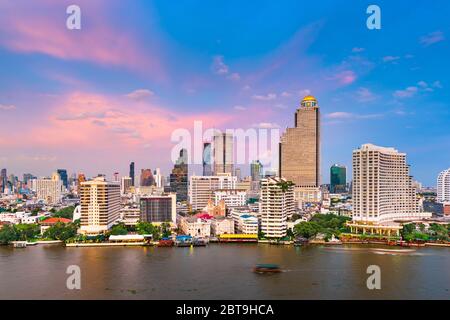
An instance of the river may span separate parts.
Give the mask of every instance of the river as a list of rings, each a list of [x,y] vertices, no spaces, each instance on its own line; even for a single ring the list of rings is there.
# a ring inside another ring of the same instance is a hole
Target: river
[[[0,299],[450,299],[450,248],[418,248],[406,250],[401,248],[363,245],[322,246],[312,245],[305,247],[281,246],[262,244],[211,244],[206,247],[183,248],[135,247],[98,247],[68,248],[58,245],[40,245],[19,249],[4,246],[0,247]],[[81,290],[70,290],[66,288],[67,268],[71,265],[78,265],[81,271]],[[370,275],[366,273],[368,265],[378,265],[381,271],[381,290],[369,290],[365,282]],[[277,274],[264,275],[256,274],[251,271],[256,263],[277,263],[285,271]]]

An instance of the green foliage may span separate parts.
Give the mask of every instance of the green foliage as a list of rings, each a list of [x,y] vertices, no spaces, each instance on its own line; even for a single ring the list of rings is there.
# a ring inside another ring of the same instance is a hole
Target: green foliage
[[[0,244],[8,244],[12,241],[29,241],[35,239],[40,233],[40,229],[39,225],[35,224],[19,224],[15,225],[4,225],[0,231]]]
[[[13,241],[16,241],[18,237],[16,232],[13,226],[9,225],[3,225],[3,226],[0,230],[0,244],[8,244]]]
[[[294,186],[294,183],[291,181],[281,181],[277,183],[277,186],[280,186],[283,193],[287,192],[288,191],[290,187]]]
[[[170,237],[171,235],[171,228],[169,223],[165,222],[161,224],[160,228],[161,232],[161,236],[164,238]]]
[[[76,236],[78,227],[76,224],[72,223],[68,223],[66,224],[61,222],[57,222],[57,223],[47,229],[44,233],[44,237],[49,239],[56,240],[67,241],[67,240]]]
[[[264,239],[266,238],[266,237],[265,233],[261,231],[259,231],[258,234],[258,239],[261,239],[259,240]]]
[[[69,219],[73,219],[73,214],[75,207],[73,206],[68,206],[70,207],[63,208],[60,210],[54,213],[53,216],[56,217],[64,218]]]
[[[333,234],[337,236],[342,232],[346,232],[347,230],[345,223],[351,219],[347,217],[343,216],[339,216],[332,214],[317,214],[312,217],[310,221],[306,222],[302,222],[294,226],[294,234],[297,236],[301,236],[309,239],[315,237],[319,233],[325,234],[325,241],[331,238]]]
[[[119,223],[119,224],[113,226],[109,232],[109,235],[124,235],[128,234],[128,231],[126,227],[123,223]]]
[[[151,223],[147,222],[139,222],[136,226],[137,233],[142,235],[145,234],[150,234],[152,235],[154,240],[156,240],[160,239],[160,232],[159,228],[158,228]]]
[[[434,223],[431,224],[427,231],[425,228],[425,225],[421,223],[418,226],[419,230],[416,229],[416,225],[412,223],[403,225],[401,233],[403,240],[408,241],[426,241],[430,240],[449,241],[449,233],[448,224],[447,226]]]

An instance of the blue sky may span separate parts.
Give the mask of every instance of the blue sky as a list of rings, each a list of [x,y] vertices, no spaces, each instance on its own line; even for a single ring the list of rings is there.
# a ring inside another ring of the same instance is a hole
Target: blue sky
[[[3,124],[0,128],[0,165],[17,174],[28,172],[46,176],[59,167],[88,174],[121,172],[126,175],[128,162],[134,160],[138,168],[161,168],[167,173],[170,168],[171,132],[179,127],[191,129],[195,120],[203,120],[206,127],[239,128],[266,126],[281,127],[292,126],[294,113],[303,95],[310,93],[318,98],[322,115],[322,171],[324,184],[329,180],[328,168],[335,162],[350,166],[352,150],[365,142],[394,147],[407,154],[412,176],[427,185],[433,185],[438,172],[450,166],[450,145],[449,66],[450,3],[446,1],[257,1],[134,1],[76,1],[82,11],[82,30],[70,31],[65,28],[65,8],[73,2],[42,0],[32,2],[5,0],[0,5],[0,118]],[[382,30],[366,29],[366,8],[371,3],[381,7]]]

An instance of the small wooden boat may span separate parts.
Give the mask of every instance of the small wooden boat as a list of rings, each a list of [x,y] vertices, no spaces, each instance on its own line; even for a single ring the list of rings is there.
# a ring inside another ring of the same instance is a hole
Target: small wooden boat
[[[174,241],[172,240],[167,240],[163,239],[165,240],[160,240],[158,243],[158,247],[173,247],[174,245]]]
[[[253,272],[262,274],[263,273],[277,273],[281,272],[281,270],[278,265],[274,264],[258,264],[254,267]]]

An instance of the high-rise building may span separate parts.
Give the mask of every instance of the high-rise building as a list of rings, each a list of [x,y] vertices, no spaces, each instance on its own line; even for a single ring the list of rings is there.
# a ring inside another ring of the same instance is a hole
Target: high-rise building
[[[23,183],[27,185],[28,185],[30,180],[36,179],[37,178],[33,175],[29,173],[25,173],[24,175],[23,173]]]
[[[176,194],[168,194],[170,195],[154,196],[144,197],[140,198],[140,220],[144,222],[158,223],[167,222],[174,224],[176,224]]]
[[[383,224],[399,220],[406,220],[422,218],[429,215],[423,215],[419,211],[419,205],[415,189],[412,184],[412,178],[409,172],[409,167],[406,161],[406,154],[398,152],[396,149],[377,146],[370,144],[364,144],[360,148],[353,151],[353,220],[378,224]]]
[[[37,179],[35,189],[36,187],[36,195],[38,200],[42,200],[49,204],[58,204],[61,200],[62,186],[62,181],[59,174],[56,171],[51,178],[47,178]]]
[[[120,184],[115,182],[109,182],[103,177],[98,177],[89,181],[81,182],[80,191],[81,210],[80,227],[80,233],[87,234],[98,234],[103,233],[110,229],[120,217]]]
[[[437,202],[442,203],[446,203],[450,202],[450,168],[448,169],[443,171],[438,175],[437,182]]]
[[[211,147],[211,143],[209,142],[205,142],[203,145],[203,175],[206,176],[211,176],[212,174],[212,166],[211,164],[212,160]]]
[[[214,166],[213,174],[216,175],[220,173],[227,173],[234,174],[234,166],[233,162],[234,154],[234,148],[233,144],[234,138],[232,134],[226,133],[216,134],[213,138],[213,161],[214,159],[213,168]]]
[[[63,185],[67,190],[68,188],[68,177],[67,170],[65,169],[57,169],[57,172],[59,175]]]
[[[214,191],[224,189],[236,189],[237,178],[229,173],[221,174],[215,176],[190,176],[189,200],[192,206],[192,209],[195,210],[202,209],[207,206],[209,200],[214,201],[215,197],[214,195]]]
[[[316,98],[312,96],[307,96],[302,99],[301,104],[295,114],[294,128],[288,128],[282,136],[280,141],[279,176],[293,182],[298,187],[320,187],[320,113],[318,104]]]
[[[8,169],[4,168],[1,170],[0,177],[0,192],[4,192],[5,187],[6,189],[7,183],[7,170]]]
[[[330,167],[330,192],[333,193],[342,193],[346,192],[346,167],[338,164],[334,164],[334,165]]]
[[[157,168],[154,172],[154,176],[155,184],[157,188],[162,188],[164,186],[163,181],[163,175],[162,177],[160,168]]]
[[[121,180],[121,194],[124,195],[129,193],[132,185],[132,179],[129,177],[122,177]]]
[[[255,191],[259,190],[259,184],[260,180],[263,176],[263,166],[259,160],[255,160],[250,164],[251,180],[251,189]]]
[[[151,186],[155,185],[155,181],[151,169],[143,169],[141,170],[140,181],[140,186],[142,187]]]
[[[179,154],[179,158],[177,160],[171,173],[169,178],[170,180],[170,191],[177,194],[177,202],[187,201],[188,195],[188,158],[186,149],[181,149]]]
[[[131,162],[129,168],[129,177],[131,178],[132,186],[136,186],[135,183],[135,163],[133,162]]]
[[[285,179],[277,177],[261,178],[259,210],[261,230],[267,238],[280,238],[286,236],[287,232],[287,221],[295,212],[295,207],[293,186]]]

